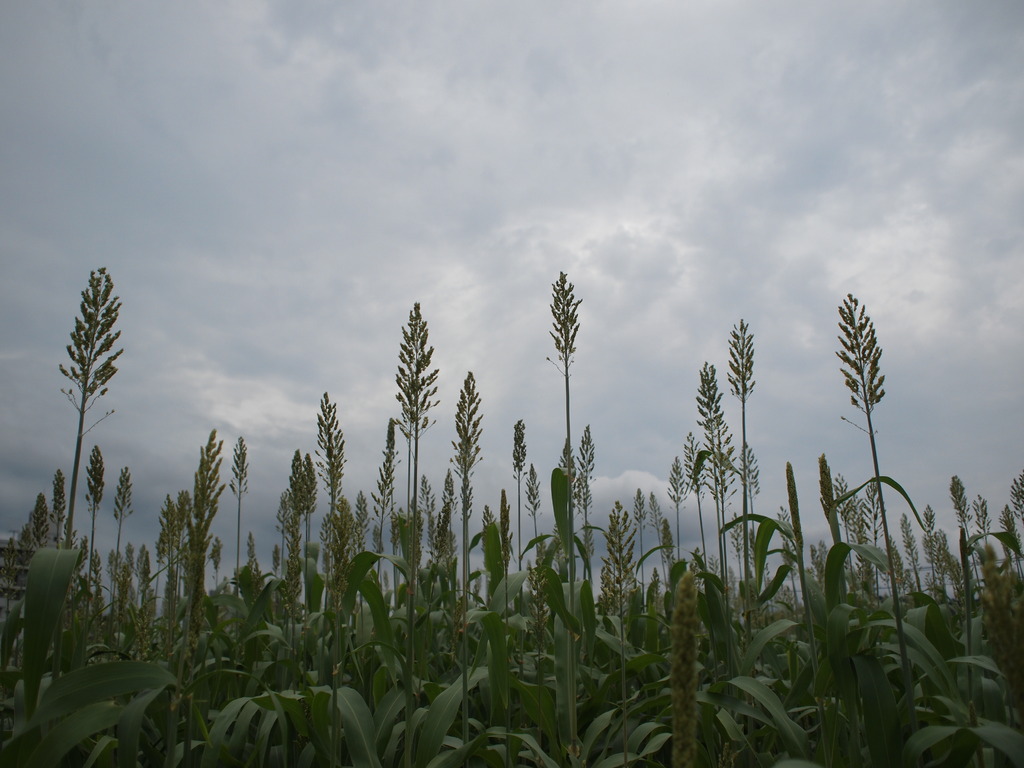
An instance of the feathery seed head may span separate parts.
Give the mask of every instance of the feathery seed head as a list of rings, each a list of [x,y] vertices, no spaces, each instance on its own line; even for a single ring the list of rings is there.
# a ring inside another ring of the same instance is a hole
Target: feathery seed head
[[[697,752],[696,736],[697,724],[697,713],[696,696],[698,684],[697,649],[699,622],[697,611],[697,593],[693,571],[687,571],[677,584],[672,619],[672,659],[670,676],[673,725],[672,764],[674,768],[688,768],[695,764]]]

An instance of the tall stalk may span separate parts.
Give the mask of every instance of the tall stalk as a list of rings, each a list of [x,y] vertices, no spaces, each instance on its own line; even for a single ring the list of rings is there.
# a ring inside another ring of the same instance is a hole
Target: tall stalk
[[[456,428],[457,440],[451,443],[455,453],[451,461],[461,482],[460,489],[462,520],[461,565],[461,601],[459,609],[461,629],[460,657],[462,673],[462,731],[463,743],[469,743],[469,705],[468,688],[469,666],[468,643],[469,565],[469,521],[472,511],[473,494],[471,480],[475,467],[480,461],[480,438],[482,433],[479,395],[476,390],[474,375],[468,372],[462,388],[456,410]]]
[[[340,607],[340,593],[343,588],[344,570],[347,565],[348,536],[351,532],[349,521],[339,508],[345,461],[345,440],[337,418],[337,404],[330,401],[328,393],[324,391],[317,420],[318,432],[317,469],[328,495],[328,511],[324,521],[324,526],[327,533],[325,544],[325,570],[329,556],[330,567],[328,577],[333,587],[329,591],[335,604],[334,619],[335,642],[331,644],[332,665],[330,679],[331,689],[332,737],[331,768],[337,764],[338,743],[340,728],[340,715],[337,709],[337,693],[338,683],[334,676],[334,671],[339,662],[342,621]]]
[[[842,363],[841,371],[847,387],[851,391],[850,403],[865,415],[875,479],[880,477],[878,454],[872,416],[875,407],[885,395],[884,384],[885,376],[880,373],[879,363],[882,351],[878,343],[873,323],[862,305],[849,293],[839,309],[841,335],[837,338],[843,348],[835,353]],[[917,730],[914,687],[904,629],[898,580],[896,576],[892,543],[890,535],[881,483],[877,485],[877,496],[886,550],[888,574],[893,601],[893,609],[899,646],[911,737]]]
[[[726,424],[721,404],[722,394],[719,388],[715,366],[705,362],[700,372],[700,381],[697,400],[699,418],[698,424],[704,432],[704,445],[709,454],[707,486],[711,493],[715,506],[719,555],[720,577],[725,588],[724,597],[727,612],[730,604],[728,584],[727,542],[721,531],[724,526],[727,502],[732,493],[732,459],[734,452],[731,435]],[[733,665],[730,653],[730,670]]]
[[[701,538],[701,552],[706,564],[708,557],[707,551],[705,530],[702,511],[702,499],[705,482],[703,478],[705,462],[697,459],[701,451],[694,435],[691,431],[687,436],[684,445],[684,451],[683,464],[689,489],[696,495],[699,527]]]
[[[78,422],[65,533],[63,547],[73,546],[74,518],[83,438],[95,425],[85,429],[85,415],[108,390],[106,385],[119,369],[114,364],[124,350],[111,351],[122,333],[112,331],[122,305],[118,296],[112,296],[113,281],[104,267],[90,273],[88,287],[82,293],[80,308],[81,316],[75,318],[70,344],[66,348],[71,364],[70,369],[61,364],[58,369],[73,385],[61,390],[75,408],[78,416]],[[99,419],[100,421],[112,414],[112,410]]]
[[[411,479],[412,495],[409,512],[410,524],[407,588],[407,614],[408,634],[407,638],[406,679],[407,690],[406,705],[407,728],[404,749],[404,761],[407,768],[412,766],[412,716],[417,694],[414,684],[415,666],[415,612],[421,529],[418,506],[418,477],[420,437],[432,425],[427,413],[439,403],[434,398],[437,392],[438,370],[430,368],[434,349],[428,343],[428,328],[417,301],[411,311],[407,325],[403,330],[399,354],[399,365],[395,380],[398,390],[396,397],[401,407],[400,429],[411,445]]]
[[[190,513],[185,521],[187,536],[187,587],[189,591],[188,599],[187,652],[183,658],[189,666],[189,682],[193,679],[198,668],[195,657],[204,617],[205,565],[211,539],[210,528],[218,509],[219,499],[225,487],[220,481],[222,441],[217,441],[217,432],[212,430],[206,446],[201,449],[199,465],[195,475]],[[184,759],[186,767],[191,764],[191,721],[193,710],[190,691],[186,696],[185,705],[186,719]],[[183,680],[179,679],[179,688],[183,688]]]
[[[561,272],[558,279],[552,286],[552,302],[550,307],[553,319],[553,329],[550,333],[555,345],[556,359],[552,361],[561,373],[564,381],[567,465],[565,470],[571,483],[574,474],[571,455],[570,381],[570,369],[576,349],[576,339],[579,329],[578,308],[582,300],[575,298],[573,284],[567,281],[566,272]],[[569,748],[571,757],[579,757],[580,746],[577,731],[577,710],[575,692],[577,677],[577,654],[575,637],[569,632],[568,677],[573,694],[568,702],[568,723],[571,742]],[[576,615],[575,585],[576,567],[573,498],[569,491],[567,501],[568,522],[567,550],[564,554],[567,559],[569,583],[569,610],[571,615]]]
[[[730,335],[729,346],[730,359],[727,377],[731,392],[741,403],[741,464],[740,469],[742,492],[743,575],[745,586],[741,593],[743,604],[744,626],[747,642],[750,638],[750,593],[751,585],[749,523],[747,517],[750,512],[750,486],[746,421],[747,403],[756,383],[753,378],[753,367],[754,357],[753,334],[749,332],[749,327],[742,318],[738,326],[734,326]]]
[[[517,569],[522,571],[522,557],[524,549],[522,539],[522,480],[526,458],[525,425],[524,420],[518,420],[514,426],[513,454],[512,452],[513,469],[517,483],[517,537],[516,541],[517,559]]]
[[[636,591],[636,564],[634,558],[634,543],[636,531],[629,516],[629,512],[617,501],[610,515],[605,537],[607,556],[602,557],[601,583],[602,607],[605,613],[618,619],[619,667],[619,681],[622,706],[622,749],[624,762],[628,754],[628,724],[629,716],[625,627],[627,622],[627,610]]]
[[[591,560],[594,552],[593,533],[590,527],[589,513],[593,503],[593,497],[591,487],[595,467],[596,455],[596,450],[589,423],[584,429],[579,448],[579,458],[575,465],[576,470],[572,485],[574,504],[578,509],[583,521],[583,550],[585,555],[584,568],[584,574],[587,579],[591,579]]]
[[[248,477],[249,467],[247,455],[247,447],[243,437],[238,437],[233,453],[232,478],[229,485],[232,494],[236,497],[237,503],[236,528],[236,558],[234,594],[238,596],[239,588],[238,580],[240,571],[242,496],[248,492]]]
[[[123,523],[125,519],[133,513],[132,498],[132,481],[129,467],[124,467],[121,471],[115,492],[114,507],[114,516],[118,526],[112,581],[112,587],[115,592],[113,596],[113,603],[116,608],[111,614],[112,622],[116,617],[118,626],[122,617],[123,597],[119,584],[118,574],[120,574],[122,553],[121,542]]]
[[[516,537],[517,571],[521,572],[523,568],[522,560],[524,551],[524,547],[522,539],[522,480],[526,458],[525,422],[519,419],[514,426],[513,455],[512,453],[513,467],[517,483],[517,533]],[[525,637],[523,633],[519,633],[517,645],[518,666],[520,678],[522,679],[525,647]],[[516,609],[521,616],[526,612],[521,591],[516,598]]]
[[[396,450],[395,429],[396,423],[394,419],[389,419],[386,435],[385,447],[382,453],[382,463],[378,470],[377,493],[371,493],[377,524],[373,539],[374,550],[379,554],[384,554],[385,523],[390,527],[395,511],[395,467],[398,455]],[[386,574],[381,573],[380,561],[377,562],[378,578],[382,584]]]
[[[87,474],[87,486],[88,490],[86,498],[91,519],[91,525],[89,543],[88,574],[92,575],[94,567],[94,557],[96,552],[95,531],[96,515],[101,502],[104,491],[104,465],[102,455],[98,446],[94,446],[90,454],[90,459]],[[97,604],[100,599],[98,584],[94,589],[90,589],[90,613],[95,610]]]
[[[787,491],[790,515],[794,533],[794,539],[806,626],[813,677],[811,687],[814,688],[818,677],[818,657],[813,618],[811,610],[810,595],[807,586],[807,577],[804,556],[804,542],[794,473],[791,463],[787,461],[786,470]],[[821,699],[817,697],[817,707],[822,730],[826,727],[824,709]],[[831,766],[831,752],[826,744],[825,752],[826,764]]]
[[[676,560],[682,560],[680,518],[681,504],[686,495],[686,481],[682,464],[678,456],[676,455],[670,468],[668,489],[667,494],[675,509],[676,550],[675,554]]]

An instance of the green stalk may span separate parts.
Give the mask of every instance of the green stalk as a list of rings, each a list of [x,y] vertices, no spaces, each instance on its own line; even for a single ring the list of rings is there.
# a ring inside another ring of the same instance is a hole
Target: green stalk
[[[787,490],[791,519],[793,525],[801,588],[809,646],[811,666],[813,676],[811,686],[813,692],[818,675],[818,657],[812,612],[808,596],[806,568],[803,555],[804,545],[794,473],[791,462],[787,462],[786,469]],[[826,720],[823,705],[820,699],[816,699],[816,705],[821,725],[823,737],[826,726]],[[824,749],[827,767],[832,765],[832,756],[826,745]]]

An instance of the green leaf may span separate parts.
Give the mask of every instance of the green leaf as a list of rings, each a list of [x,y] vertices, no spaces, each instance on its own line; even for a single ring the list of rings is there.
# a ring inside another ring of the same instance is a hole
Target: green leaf
[[[866,738],[873,765],[886,768],[898,768],[902,741],[899,716],[896,700],[890,683],[877,658],[859,654],[852,657],[853,666],[856,672],[859,690],[863,703],[862,709]]]
[[[387,607],[377,584],[371,578],[364,578],[359,590],[370,609],[373,621],[373,630],[383,651],[383,658],[394,678],[400,677],[401,672],[401,665],[395,647],[394,637]]]
[[[562,581],[558,573],[549,567],[543,567],[541,573],[544,578],[543,587],[549,602],[549,607],[554,611],[555,615],[571,628],[573,632],[579,634],[580,628],[579,618],[570,613],[566,604],[564,591],[567,586]]]
[[[838,509],[842,503],[853,497],[869,484],[874,483],[886,484],[895,490],[903,497],[910,507],[922,530],[926,529],[924,524],[910,497],[900,484],[890,477],[886,476],[879,476],[876,478],[871,478],[860,485],[844,494],[833,502],[830,512],[830,514]]]
[[[255,709],[250,698],[244,697],[229,701],[212,721],[207,738],[207,747],[204,751],[201,763],[201,768],[216,768],[220,763],[222,754],[233,754],[227,732],[234,726],[236,735],[239,730],[239,714],[246,706]],[[134,751],[125,751],[124,755],[119,757],[119,768],[135,768],[136,764]],[[126,719],[122,715],[121,724]],[[240,756],[241,752],[235,753]]]
[[[782,586],[792,570],[792,566],[787,563],[783,563],[779,567],[769,583],[757,597],[758,606],[763,606],[774,598]]]
[[[271,577],[263,588],[249,611],[244,624],[241,630],[241,637],[248,637],[265,615],[275,592],[284,581],[281,579]]]
[[[1004,755],[1015,768],[1024,768],[1024,734],[1001,724],[991,723],[973,727],[963,727],[934,725],[922,728],[908,738],[903,750],[903,767],[908,768],[920,764],[922,755],[927,751],[934,751],[943,741],[950,740],[950,750],[968,754],[968,760],[959,764],[966,765],[972,759],[978,740],[984,741]]]
[[[1021,556],[1021,551],[1019,548],[1019,544],[1014,534],[1007,531],[991,531],[977,533],[971,536],[967,541],[967,547],[969,551],[974,550],[977,544],[981,541],[990,536],[996,538],[1000,543],[1019,557]]]
[[[443,741],[459,710],[462,699],[461,674],[448,688],[443,691],[431,702],[423,728],[423,732],[416,749],[417,758],[416,762],[417,768],[425,768],[430,761],[439,754]],[[477,670],[470,675],[468,686],[472,690],[487,674],[487,670]]]
[[[805,757],[808,751],[807,734],[803,729],[790,719],[777,695],[767,686],[763,683],[750,677],[741,676],[730,679],[729,683],[749,694],[770,716],[778,734],[783,744],[792,757]]]
[[[53,682],[42,696],[38,709],[27,727],[31,728],[49,721],[57,720],[67,714],[83,708],[89,705],[146,689],[160,690],[176,684],[176,678],[165,669],[153,663],[136,661],[116,661],[91,665],[70,672]]]
[[[315,557],[306,557],[304,572],[306,610],[310,613],[321,610],[324,588],[324,581],[322,575],[317,572]],[[319,546],[311,542],[307,545],[310,551],[315,551]]]
[[[472,755],[487,743],[487,734],[481,733],[465,744],[461,744],[454,749],[443,751],[427,764],[426,768],[454,768],[466,765],[468,757]]]
[[[493,598],[499,584],[504,579],[504,566],[501,539],[497,523],[490,523],[484,532],[484,556],[485,566],[488,572],[488,583],[489,598]]]
[[[793,627],[798,626],[797,622],[787,619],[779,619],[761,630],[752,638],[740,666],[740,673],[744,675],[751,675],[755,664],[764,648],[774,638]]]
[[[375,553],[364,551],[356,555],[349,564],[347,575],[347,589],[341,601],[341,610],[344,615],[348,615],[353,612],[359,588],[367,574],[381,557]]]
[[[492,713],[507,711],[509,702],[509,674],[506,626],[500,615],[494,612],[488,611],[483,616],[480,621],[485,631],[489,648],[488,673],[492,699]]]
[[[532,734],[526,733],[517,734],[517,738],[521,739],[523,743],[531,749],[536,757],[545,768],[562,768],[559,763],[550,757],[548,753],[543,750]]]
[[[163,692],[161,687],[141,693],[137,696],[124,708],[117,724],[118,760],[119,768],[136,768],[138,748],[145,711],[155,698]]]
[[[580,594],[579,607],[581,619],[584,652],[588,655],[592,655],[596,636],[597,622],[596,606],[590,582],[586,580],[579,584]]]
[[[116,725],[123,708],[109,701],[89,705],[73,713],[47,732],[22,768],[50,768],[59,764],[63,757],[78,744],[87,738]]]
[[[63,609],[69,586],[81,554],[80,550],[48,549],[37,550],[29,564],[24,601],[24,632],[23,671],[26,716],[30,719],[36,708],[42,677],[47,667],[46,661]]]
[[[355,764],[372,768],[380,768],[381,764],[378,756],[376,742],[376,731],[372,715],[366,703],[356,691],[347,687],[337,688],[337,703],[341,716],[346,745]]]
[[[551,743],[557,743],[557,726],[554,702],[549,687],[524,682],[517,676],[511,676],[511,686],[519,692],[522,705],[531,723],[540,729],[542,735]]]
[[[556,467],[551,474],[551,493],[557,533],[564,553],[569,557],[574,552],[572,538],[572,521],[569,515],[569,480],[564,470]]]
[[[508,574],[507,578],[503,578],[494,591],[492,598],[489,604],[490,610],[500,613],[504,611],[506,607],[518,597],[526,580],[527,576],[527,572],[517,572]]]
[[[15,640],[21,632],[23,623],[22,616],[24,599],[20,599],[11,604],[11,605],[0,630],[0,670],[6,669],[10,662],[15,646]]]

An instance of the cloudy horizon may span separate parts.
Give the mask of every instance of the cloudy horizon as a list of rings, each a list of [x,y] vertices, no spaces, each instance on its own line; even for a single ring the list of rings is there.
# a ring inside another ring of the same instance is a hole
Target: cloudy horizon
[[[191,487],[199,451],[212,428],[224,442],[224,483],[238,436],[250,446],[251,478],[243,518],[268,566],[275,515],[294,451],[315,453],[318,400],[328,391],[346,437],[345,496],[374,492],[388,419],[398,415],[395,380],[402,326],[420,301],[440,375],[436,422],[422,440],[423,470],[438,497],[453,449],[455,404],[466,373],[473,370],[483,402],[482,461],[475,476],[474,520],[506,490],[516,498],[511,456],[514,423],[525,420],[528,456],[543,480],[557,462],[564,437],[563,381],[550,362],[551,285],[564,270],[582,302],[572,385],[573,441],[590,425],[596,445],[595,514],[602,525],[616,498],[630,509],[636,488],[665,497],[669,468],[696,424],[697,377],[705,360],[717,367],[727,419],[738,445],[739,410],[726,381],[729,332],[744,318],[755,336],[755,388],[748,407],[748,436],[761,471],[757,510],[772,515],[786,502],[784,464],[793,462],[811,542],[828,535],[817,505],[817,457],[823,452],[852,485],[871,476],[869,448],[839,371],[836,308],[850,292],[864,303],[879,333],[887,394],[875,413],[882,471],[903,483],[919,510],[930,504],[950,527],[949,480],[955,474],[998,515],[1024,465],[1024,236],[1024,12],[1010,1],[977,8],[948,4],[776,5],[748,3],[338,5],[321,3],[132,4],[9,4],[0,11],[0,252],[6,276],[0,289],[0,428],[0,536],[20,527],[59,466],[70,478],[76,421],[58,369],[90,270],[106,266],[122,301],[119,372],[94,412],[117,411],[85,437],[104,452],[107,491],[97,535],[113,546],[112,497],[120,466],[132,468],[136,512],[125,524],[128,540],[153,546],[163,497]],[[235,500],[225,491],[213,531],[233,550]],[[698,537],[694,500],[686,502],[684,547],[693,548]],[[82,531],[84,482],[75,517]]]

